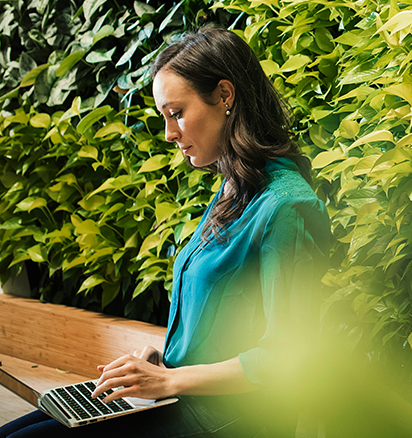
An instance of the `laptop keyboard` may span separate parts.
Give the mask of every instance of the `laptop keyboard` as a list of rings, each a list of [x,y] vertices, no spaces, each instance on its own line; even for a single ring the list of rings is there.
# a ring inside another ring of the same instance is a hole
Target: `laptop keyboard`
[[[93,380],[73,385],[53,389],[51,392],[64,406],[70,410],[74,417],[79,420],[87,419],[115,413],[118,413],[134,409],[130,404],[123,399],[118,399],[108,403],[103,403],[102,401],[105,397],[113,392],[112,390],[105,392],[95,399],[91,396],[96,386]]]

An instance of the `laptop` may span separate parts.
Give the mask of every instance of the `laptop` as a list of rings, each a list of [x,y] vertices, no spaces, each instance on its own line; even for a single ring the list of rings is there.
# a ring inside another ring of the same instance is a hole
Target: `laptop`
[[[72,428],[82,426],[132,413],[167,405],[175,402],[179,399],[175,397],[159,400],[150,400],[132,397],[124,397],[108,403],[103,403],[102,399],[114,390],[111,390],[94,399],[90,396],[96,387],[97,379],[70,385],[67,385],[46,390],[42,393],[40,393],[9,373],[3,370],[0,362],[0,384],[13,392],[35,407],[66,426]]]

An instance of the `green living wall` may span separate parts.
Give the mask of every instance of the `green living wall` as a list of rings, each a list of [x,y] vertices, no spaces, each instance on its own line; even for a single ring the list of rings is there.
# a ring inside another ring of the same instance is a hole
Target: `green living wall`
[[[411,140],[412,101],[411,52],[412,3],[380,0],[338,1],[307,0],[261,1],[184,1],[168,5],[134,2],[120,8],[113,2],[100,0],[81,3],[64,11],[66,30],[56,33],[59,2],[31,2],[26,9],[2,4],[1,27],[3,81],[0,123],[1,178],[0,230],[1,236],[0,280],[20,271],[24,263],[34,263],[41,268],[38,292],[42,299],[104,308],[111,312],[120,310],[127,316],[159,321],[153,315],[171,286],[171,269],[175,255],[190,236],[202,212],[220,184],[220,177],[189,169],[173,146],[165,143],[162,122],[153,105],[148,74],[150,61],[164,42],[171,40],[184,30],[211,21],[219,22],[244,38],[260,58],[265,71],[288,102],[293,112],[296,138],[305,153],[312,158],[317,193],[326,203],[331,217],[332,233],[331,268],[324,279],[325,304],[322,310],[324,324],[332,324],[345,333],[348,349],[366,351],[371,359],[393,360],[409,379],[407,363],[410,359],[412,253],[410,244],[412,187]],[[43,16],[37,28],[23,26],[26,17]],[[4,41],[13,41],[21,34],[17,49],[7,50]]]

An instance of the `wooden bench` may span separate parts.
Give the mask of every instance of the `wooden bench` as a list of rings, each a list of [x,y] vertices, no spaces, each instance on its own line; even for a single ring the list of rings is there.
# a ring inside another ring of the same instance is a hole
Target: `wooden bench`
[[[166,329],[155,325],[101,314],[61,305],[42,303],[36,300],[4,294],[0,294],[0,360],[4,369],[14,374],[39,391],[61,384],[74,383],[85,379],[98,377],[97,365],[106,364],[121,356],[141,349],[148,344],[162,351]],[[5,403],[0,400],[2,410]]]

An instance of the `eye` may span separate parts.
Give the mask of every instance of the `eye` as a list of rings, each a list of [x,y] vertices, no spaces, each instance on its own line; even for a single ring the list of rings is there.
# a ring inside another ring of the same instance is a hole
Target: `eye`
[[[175,118],[177,121],[181,116],[182,110],[175,112],[170,112],[170,116],[171,118]]]

